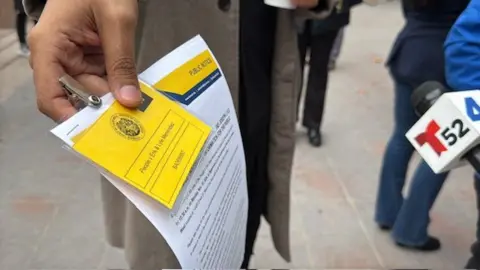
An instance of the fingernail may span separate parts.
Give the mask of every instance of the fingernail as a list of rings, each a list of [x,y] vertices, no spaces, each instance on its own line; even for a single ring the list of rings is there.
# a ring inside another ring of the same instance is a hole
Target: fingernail
[[[138,88],[134,86],[128,85],[120,88],[119,93],[119,94],[122,99],[129,100],[135,100],[135,101],[140,99],[140,94]]]

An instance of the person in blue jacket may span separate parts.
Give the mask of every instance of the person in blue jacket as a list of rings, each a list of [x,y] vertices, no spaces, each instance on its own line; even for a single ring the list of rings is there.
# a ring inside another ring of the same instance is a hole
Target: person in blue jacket
[[[446,78],[449,86],[454,90],[458,91],[480,89],[480,0],[472,0],[453,26],[445,42],[445,64]],[[480,218],[477,221],[476,241],[471,248],[472,255],[465,268],[472,269],[480,269]],[[480,216],[480,174],[476,173],[474,179],[474,186],[477,196],[477,207],[479,218]]]
[[[404,198],[402,192],[404,187],[408,166],[414,151],[413,147],[406,138],[405,134],[418,119],[411,102],[411,95],[414,89],[424,82],[433,80],[445,83],[443,44],[450,28],[463,10],[468,4],[468,0],[402,0],[402,6],[406,22],[394,44],[387,63],[392,78],[394,82],[395,95],[394,106],[394,130],[385,151],[380,177],[380,181],[376,204],[375,221],[382,230],[392,230],[392,236],[397,245],[407,248],[424,251],[433,251],[439,249],[441,245],[438,239],[429,235],[427,229],[430,221],[429,212],[448,174],[435,174],[425,162],[421,163],[414,173],[408,197]]]

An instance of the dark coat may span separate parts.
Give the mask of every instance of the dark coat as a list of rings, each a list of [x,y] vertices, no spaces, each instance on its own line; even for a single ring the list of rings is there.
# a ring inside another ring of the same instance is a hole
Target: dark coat
[[[349,24],[350,20],[350,9],[354,6],[361,3],[363,0],[343,0],[338,4],[336,9],[326,18],[321,20],[312,20],[312,26],[311,30],[314,35],[318,34],[322,34],[326,32],[333,31],[337,31]]]
[[[404,14],[407,22],[398,35],[394,43],[386,64],[390,69],[391,73],[396,80],[409,84],[414,88],[425,81],[434,80],[446,84],[445,73],[445,66],[443,45],[449,31],[456,19],[464,8],[468,5],[469,0],[443,0],[436,9],[412,9],[404,6]]]

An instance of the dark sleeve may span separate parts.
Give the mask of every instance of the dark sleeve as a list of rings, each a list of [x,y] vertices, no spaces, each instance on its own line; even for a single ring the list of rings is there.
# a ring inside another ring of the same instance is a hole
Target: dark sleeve
[[[31,17],[35,19],[37,19],[39,18],[44,7],[46,2],[46,0],[23,0],[23,4],[25,9],[25,12]]]
[[[351,8],[359,4],[363,3],[363,0],[343,0],[343,9],[338,12],[349,12]]]
[[[328,10],[328,6],[327,1],[320,0],[317,6],[311,9],[310,10],[314,12],[322,12],[320,11]]]
[[[339,0],[319,0],[318,4],[315,8],[311,9],[304,9],[300,8],[296,9],[294,13],[295,17],[295,20],[297,24],[302,24],[305,20],[310,19],[323,19],[329,16],[334,8],[338,4]]]
[[[334,7],[337,13],[348,13],[352,7],[361,3],[363,3],[363,0],[339,0],[335,3]],[[312,11],[317,12],[321,12],[325,10],[329,10],[330,7],[328,2],[326,1],[320,0],[319,3]]]

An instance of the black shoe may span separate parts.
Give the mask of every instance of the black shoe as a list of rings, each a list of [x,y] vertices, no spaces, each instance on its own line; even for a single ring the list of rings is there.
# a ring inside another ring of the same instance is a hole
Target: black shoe
[[[400,243],[397,242],[396,244],[401,247],[403,248],[420,251],[435,251],[440,249],[441,247],[441,242],[437,238],[430,236],[429,235],[427,242],[424,244],[420,246],[412,246],[404,245]]]
[[[308,132],[308,136],[309,142],[312,146],[317,147],[321,146],[322,142],[322,137],[319,130],[317,129],[310,129],[309,127]]]
[[[381,225],[379,224],[378,226],[380,230],[385,231],[390,231],[391,229],[391,227],[386,225]]]
[[[476,256],[472,256],[468,261],[465,267],[463,268],[466,269],[480,269],[480,262],[478,262],[476,258],[474,257]]]

